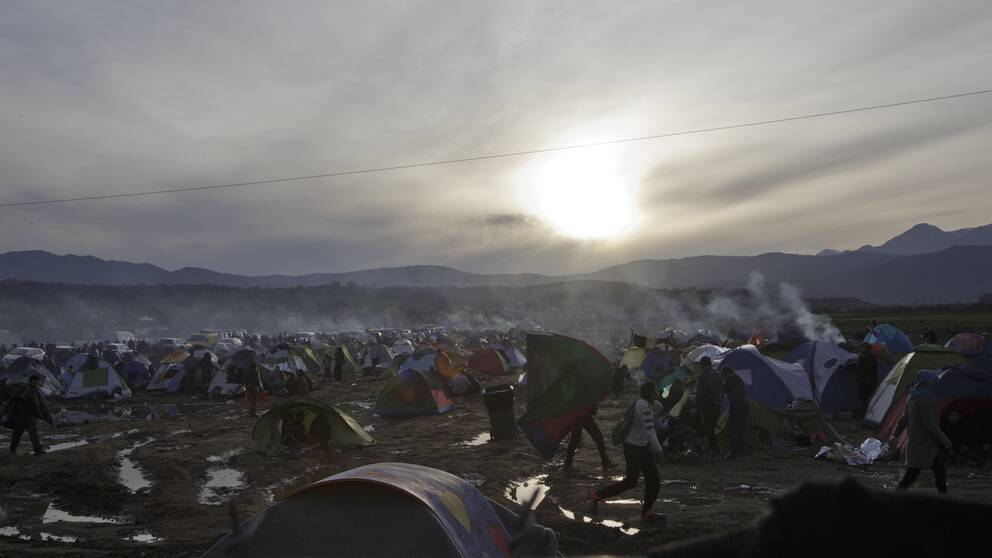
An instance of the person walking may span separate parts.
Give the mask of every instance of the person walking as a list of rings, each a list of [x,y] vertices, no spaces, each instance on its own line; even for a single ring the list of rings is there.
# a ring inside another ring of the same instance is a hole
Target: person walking
[[[696,400],[698,414],[703,436],[707,441],[711,454],[715,459],[720,457],[720,448],[716,433],[716,429],[723,397],[722,380],[719,374],[712,367],[712,360],[708,357],[703,357],[700,361],[702,371],[697,381]]]
[[[903,416],[900,421],[898,431],[906,428],[907,438],[905,450],[905,460],[906,470],[902,479],[898,485],[898,489],[903,490],[907,489],[914,483],[922,469],[929,468],[933,471],[937,489],[940,494],[947,494],[946,469],[938,454],[940,447],[951,450],[953,446],[952,442],[940,429],[937,417],[936,399],[937,375],[931,371],[924,370],[919,373],[910,393]]]
[[[633,419],[623,443],[625,463],[625,474],[623,480],[594,491],[589,496],[595,510],[601,500],[615,496],[636,486],[642,473],[645,478],[645,490],[640,519],[645,522],[653,521],[656,517],[652,510],[660,490],[660,477],[656,462],[662,456],[662,449],[655,431],[655,420],[653,404],[657,396],[657,389],[654,383],[648,382],[640,386],[640,397],[634,405]]]
[[[724,367],[721,372],[723,379],[723,390],[729,402],[728,430],[731,445],[730,457],[740,457],[746,454],[747,450],[746,437],[746,422],[750,407],[744,381],[731,367]]]
[[[40,389],[42,378],[37,375],[32,375],[29,379],[28,384],[17,386],[14,390],[2,415],[7,415],[9,427],[13,430],[10,443],[10,455],[15,455],[23,434],[27,431],[36,457],[46,452],[40,441],[37,429],[37,420],[42,420],[54,427],[53,419],[44,401]]]
[[[608,456],[603,435],[595,419],[595,415],[598,407],[594,407],[590,412],[578,418],[572,425],[564,466],[564,471],[574,471],[573,463],[575,454],[581,442],[583,429],[589,433],[596,445],[601,462],[602,470],[607,471],[616,466],[611,461]]]
[[[245,388],[248,401],[248,417],[257,417],[256,409],[258,401],[264,391],[261,379],[261,375],[257,363],[251,362],[248,369],[243,373],[243,384]]]
[[[338,347],[335,351],[334,356],[334,379],[337,383],[343,381],[343,369],[345,361],[345,354],[342,347]]]

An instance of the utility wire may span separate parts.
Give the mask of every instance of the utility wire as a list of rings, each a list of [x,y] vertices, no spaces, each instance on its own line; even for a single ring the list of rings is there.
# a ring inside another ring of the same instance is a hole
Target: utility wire
[[[266,184],[290,182],[392,171],[514,157],[602,146],[646,141],[665,138],[730,130],[855,113],[990,94],[992,89],[985,89],[942,96],[925,98],[832,111],[697,129],[687,130],[597,142],[559,146],[435,161],[402,164],[301,176],[268,179],[213,185],[185,187],[128,193],[100,194],[43,200],[0,203],[0,208],[40,205],[124,198],[234,188]]]

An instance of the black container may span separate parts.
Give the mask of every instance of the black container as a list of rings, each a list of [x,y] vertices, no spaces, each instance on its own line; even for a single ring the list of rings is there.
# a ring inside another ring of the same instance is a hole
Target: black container
[[[516,423],[514,413],[514,387],[510,385],[489,386],[484,390],[483,397],[489,415],[491,427],[491,437],[493,441],[507,440],[515,437],[517,433]]]

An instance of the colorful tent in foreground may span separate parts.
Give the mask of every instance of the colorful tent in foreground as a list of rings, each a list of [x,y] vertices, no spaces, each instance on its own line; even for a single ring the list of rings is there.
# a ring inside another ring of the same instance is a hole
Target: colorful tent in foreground
[[[875,327],[866,336],[862,342],[866,344],[883,346],[890,355],[903,355],[913,351],[913,345],[909,338],[900,330],[894,326],[887,324],[880,324]]]
[[[515,538],[523,544],[517,550],[519,556],[552,557],[557,555],[557,537],[538,525],[521,532],[520,518],[502,506],[485,497],[475,486],[445,471],[411,464],[385,462],[363,466],[334,475],[296,492],[252,517],[237,533],[229,534],[207,551],[203,558],[290,556],[428,556],[442,558],[511,557],[510,541]]]
[[[375,443],[372,438],[355,419],[346,413],[327,403],[309,398],[295,398],[277,403],[258,419],[252,433],[252,439],[257,446],[268,454],[273,454],[279,449],[282,439],[282,428],[286,417],[295,414],[301,414],[306,439],[329,439],[330,447],[365,447]]]
[[[381,417],[396,418],[441,414],[453,410],[454,404],[447,389],[435,374],[408,368],[391,377],[380,393],[373,412]]]
[[[504,355],[494,348],[490,347],[475,352],[468,360],[468,367],[477,372],[490,376],[500,376],[514,373]]]
[[[868,406],[865,416],[865,421],[870,424],[876,426],[880,425],[891,407],[909,388],[915,381],[920,370],[935,370],[954,366],[967,365],[968,361],[964,356],[937,345],[920,345],[916,349],[899,360],[879,385]]]
[[[964,355],[971,355],[988,354],[992,353],[992,342],[981,335],[976,333],[959,333],[949,340],[945,345],[946,348]]]
[[[592,346],[580,340],[560,335],[531,333],[527,335],[527,354],[528,366],[527,389],[527,411],[518,423],[538,452],[547,459],[553,457],[560,442],[578,417],[588,412],[610,392],[612,381],[612,369],[606,357]]]

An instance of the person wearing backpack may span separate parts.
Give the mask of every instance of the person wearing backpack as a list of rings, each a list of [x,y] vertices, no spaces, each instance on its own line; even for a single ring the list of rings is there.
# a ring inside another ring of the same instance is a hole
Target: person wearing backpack
[[[623,433],[623,448],[626,466],[623,480],[592,492],[590,498],[594,508],[604,499],[615,496],[636,486],[642,472],[646,483],[641,515],[642,521],[649,522],[657,518],[651,510],[660,492],[660,477],[656,462],[662,456],[662,449],[655,431],[655,422],[653,404],[657,396],[657,389],[654,383],[648,382],[640,386],[640,397],[614,430],[611,437],[614,442]]]
[[[711,358],[703,357],[700,361],[702,371],[697,381],[698,385],[696,395],[697,410],[702,430],[702,435],[706,439],[713,457],[717,459],[720,455],[719,443],[715,431],[720,415],[720,409],[723,397],[723,381],[719,373],[713,369]]]

